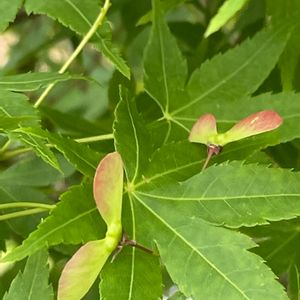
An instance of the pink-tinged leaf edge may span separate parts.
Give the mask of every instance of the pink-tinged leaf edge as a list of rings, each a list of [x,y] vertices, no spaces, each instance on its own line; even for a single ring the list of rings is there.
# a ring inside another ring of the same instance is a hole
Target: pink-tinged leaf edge
[[[122,197],[123,189],[123,163],[120,154],[116,151],[105,156],[101,161],[98,166],[94,177],[93,188],[93,192],[95,201],[98,209],[102,217],[108,226],[115,222],[121,222]]]
[[[213,136],[217,135],[217,131],[216,120],[213,114],[207,113],[209,114],[202,115],[196,122],[193,126],[190,133],[189,138],[188,138],[190,142],[195,142],[199,143],[208,144],[210,143],[209,139]]]

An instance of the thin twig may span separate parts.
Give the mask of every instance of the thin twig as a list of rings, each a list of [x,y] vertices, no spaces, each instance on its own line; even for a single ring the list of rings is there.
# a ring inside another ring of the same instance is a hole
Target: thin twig
[[[110,0],[105,0],[104,6],[102,7],[100,12],[97,18],[94,23],[90,29],[83,38],[82,40],[75,50],[58,72],[59,74],[63,74],[68,68],[71,64],[76,58],[94,34],[103,23],[105,17],[109,8],[111,5]],[[35,108],[38,108],[43,101],[53,88],[54,87],[56,83],[51,83],[41,95],[38,99],[34,105]]]
[[[0,204],[0,209],[4,209],[15,208],[24,207],[39,208],[51,210],[56,206],[54,205],[46,204],[42,203],[28,202],[10,202],[12,203],[8,203]]]
[[[39,213],[46,211],[50,211],[48,209],[42,208],[33,208],[35,209],[30,209],[22,211],[16,212],[11,213],[3,215],[0,215],[0,221],[6,220],[10,219],[24,216],[31,215]]]

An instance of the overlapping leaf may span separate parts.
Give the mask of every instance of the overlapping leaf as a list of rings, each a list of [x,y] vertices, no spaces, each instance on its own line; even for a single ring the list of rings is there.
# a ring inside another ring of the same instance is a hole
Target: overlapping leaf
[[[49,273],[49,269],[47,265],[47,260],[48,256],[46,250],[42,250],[29,257],[27,262],[23,273],[19,273],[13,281],[7,294],[5,294],[3,300],[33,300],[38,299],[53,300],[54,296],[52,287],[48,283]]]
[[[45,140],[52,144],[56,148],[62,153],[69,162],[75,166],[79,171],[88,176],[93,177],[96,167],[100,159],[101,155],[97,152],[91,149],[86,145],[78,143],[71,139],[63,137],[58,134],[53,133],[37,128],[22,128],[17,131],[17,133],[27,137],[31,140]],[[48,151],[50,150],[45,146]]]
[[[104,224],[100,217],[93,198],[92,191],[92,185],[89,183],[84,183],[80,186],[74,186],[68,191],[62,195],[60,201],[55,209],[52,210],[50,216],[41,223],[36,231],[32,232],[28,238],[19,246],[2,259],[1,262],[8,261],[18,261],[46,246],[57,245],[61,243],[70,244],[77,244],[100,238],[104,234],[105,228]]]
[[[20,128],[15,131],[9,135],[11,139],[16,139],[21,140],[24,144],[28,146],[41,158],[47,163],[57,170],[61,171],[61,169],[56,157],[52,151],[47,145],[44,139],[38,136],[32,134],[28,131],[26,131]]]

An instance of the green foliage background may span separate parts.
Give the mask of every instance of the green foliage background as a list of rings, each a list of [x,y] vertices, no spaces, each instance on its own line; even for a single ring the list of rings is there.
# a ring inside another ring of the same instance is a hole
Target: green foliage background
[[[92,193],[92,179],[99,161],[106,154],[115,150],[121,154],[126,174],[123,202],[123,228],[130,238],[157,252],[159,256],[151,255],[134,247],[125,247],[113,263],[107,262],[98,279],[84,299],[122,300],[181,299],[300,299],[300,262],[299,247],[300,185],[299,165],[300,137],[300,39],[300,2],[296,0],[225,0],[152,0],[113,0],[103,23],[93,34],[89,42],[74,58],[67,71],[59,71],[91,29],[104,3],[97,0],[0,0],[0,51],[0,119],[0,296],[4,299],[52,299],[56,297],[58,280],[64,265],[82,244],[105,237],[106,227],[96,208]],[[191,127],[200,115],[210,112],[216,116],[219,131],[224,131],[246,116],[264,109],[273,109],[283,117],[283,125],[277,130],[227,145],[204,172],[200,171],[206,157],[206,146],[189,143],[187,139]],[[55,86],[44,98],[42,93],[50,85]]]

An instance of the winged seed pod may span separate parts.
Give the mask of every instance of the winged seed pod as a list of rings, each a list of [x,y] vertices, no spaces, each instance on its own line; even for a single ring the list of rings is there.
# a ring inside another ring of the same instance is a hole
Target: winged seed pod
[[[189,136],[189,141],[192,142],[205,144],[208,148],[208,155],[203,167],[204,170],[213,154],[218,154],[223,146],[229,143],[262,133],[276,129],[282,124],[283,120],[277,113],[271,110],[264,110],[251,115],[240,121],[225,133],[217,134],[216,119],[212,114],[206,114],[200,117],[193,126]]]
[[[91,241],[82,246],[67,263],[64,268],[59,281],[58,294],[58,300],[79,300],[86,294],[96,279],[108,258],[117,246],[121,238],[122,233],[121,216],[122,201],[123,179],[123,165],[121,157],[116,151],[105,156],[100,163],[95,173],[93,187],[94,197],[98,209],[107,226],[107,231],[104,239],[95,241]]]

